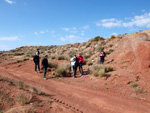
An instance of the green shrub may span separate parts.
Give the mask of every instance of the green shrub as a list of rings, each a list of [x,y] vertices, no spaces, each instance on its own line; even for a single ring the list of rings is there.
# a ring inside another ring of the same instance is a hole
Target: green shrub
[[[14,56],[19,56],[24,55],[24,53],[14,53]]]
[[[96,36],[96,37],[91,40],[91,41],[95,41],[104,40],[104,38],[99,36]]]
[[[70,70],[71,66],[68,64],[61,64],[61,66],[60,64],[56,70],[56,74],[57,72],[60,76],[64,76],[64,77],[68,75],[69,72],[70,74]]]
[[[134,88],[138,87],[138,86],[137,82],[135,82],[131,84],[130,87]]]
[[[113,35],[111,35],[111,39],[115,39],[116,37]]]

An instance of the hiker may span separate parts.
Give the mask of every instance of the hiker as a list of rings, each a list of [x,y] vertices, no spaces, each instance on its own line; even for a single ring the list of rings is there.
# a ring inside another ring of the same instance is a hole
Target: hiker
[[[83,64],[83,60],[84,60],[80,52],[78,57],[79,61],[79,70],[82,76],[83,74],[83,70],[82,66]]]
[[[48,64],[48,55],[46,55],[42,61],[43,71],[43,77],[46,81],[46,75]]]
[[[38,57],[40,54],[39,50],[38,48],[36,52],[38,53]]]
[[[40,68],[39,64],[40,60],[39,59],[38,53],[37,51],[33,59],[33,60],[35,64],[35,72],[37,72],[37,66],[38,68],[38,72],[40,72]]]
[[[100,64],[103,64],[104,63],[104,59],[106,55],[103,49],[100,54]]]
[[[74,61],[75,57],[71,57],[70,61],[71,63],[71,72],[74,73],[74,71],[73,67],[75,63]]]
[[[76,78],[76,71],[79,65],[79,61],[78,56],[77,58],[75,54],[74,59],[74,67],[73,65],[74,73],[74,78]]]

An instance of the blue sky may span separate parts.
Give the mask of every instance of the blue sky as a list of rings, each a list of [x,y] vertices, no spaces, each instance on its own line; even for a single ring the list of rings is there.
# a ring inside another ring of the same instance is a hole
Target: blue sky
[[[0,0],[0,51],[14,49],[18,47],[25,46],[37,46],[58,45],[62,45],[70,43],[84,42],[88,40],[97,36],[101,36],[105,38],[109,38],[112,34],[115,35],[136,32],[140,30],[145,30],[150,29],[150,0]]]

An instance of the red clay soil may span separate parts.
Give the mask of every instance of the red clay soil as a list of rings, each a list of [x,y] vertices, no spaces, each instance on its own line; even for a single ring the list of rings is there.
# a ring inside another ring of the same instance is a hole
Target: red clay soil
[[[118,41],[114,47],[114,52],[109,55],[106,59],[105,65],[110,65],[114,67],[115,71],[108,73],[106,77],[101,78],[97,78],[93,76],[88,73],[88,68],[91,68],[84,65],[84,75],[80,76],[78,71],[78,78],[68,77],[56,77],[52,76],[52,71],[47,72],[47,76],[48,80],[44,80],[42,77],[42,73],[34,73],[34,65],[33,61],[27,61],[19,63],[13,63],[10,61],[0,59],[0,75],[19,80],[23,81],[27,84],[38,87],[42,88],[44,93],[52,95],[52,99],[59,103],[63,105],[67,108],[62,111],[64,113],[68,112],[67,110],[71,109],[76,113],[80,112],[87,113],[150,113],[150,41],[146,41],[149,39],[149,35],[140,33],[138,33],[131,37],[127,37],[122,39],[123,40]],[[132,86],[134,84],[138,85],[136,87]],[[61,62],[54,61],[58,64]],[[62,61],[61,63],[67,63]]]
[[[60,106],[60,104],[66,106],[64,110],[60,111],[64,113],[68,112],[69,113],[68,109],[72,109],[73,110],[69,112],[82,113],[80,112],[87,113],[150,113],[150,95],[148,90],[146,94],[139,94],[135,92],[132,88],[130,88],[126,82],[119,82],[121,79],[118,81],[119,78],[123,78],[120,76],[111,76],[108,78],[96,78],[91,75],[87,73],[85,73],[85,75],[81,77],[78,74],[78,78],[69,77],[63,78],[55,78],[49,74],[51,74],[51,70],[47,74],[47,76],[48,80],[44,80],[42,77],[42,73],[35,73],[34,70],[34,65],[33,61],[27,61],[20,63],[13,63],[6,61],[1,60],[0,67],[0,75],[14,79],[23,81],[27,84],[38,87],[42,88],[44,93],[49,94],[54,96],[50,97],[57,102],[60,103],[55,106]],[[57,111],[52,111],[55,112]]]

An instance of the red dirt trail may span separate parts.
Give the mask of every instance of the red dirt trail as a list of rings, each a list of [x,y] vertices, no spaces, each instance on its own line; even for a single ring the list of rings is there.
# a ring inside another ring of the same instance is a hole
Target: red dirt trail
[[[74,109],[76,113],[128,113],[150,113],[150,101],[148,101],[132,98],[128,96],[123,95],[119,93],[114,93],[115,91],[98,90],[91,87],[88,87],[90,83],[94,85],[94,82],[88,79],[92,76],[90,75],[86,75],[78,78],[68,77],[60,79],[54,78],[50,76],[48,76],[48,80],[44,80],[42,77],[42,73],[35,73],[34,70],[34,66],[33,62],[29,60],[21,63],[9,63],[6,61],[2,63],[2,61],[0,61],[0,76],[5,76],[16,80],[20,80],[25,82],[27,84],[38,87],[42,88],[45,93],[52,95],[52,98],[57,101],[69,107],[68,109],[70,108]],[[49,72],[46,74],[48,75],[51,73]]]

